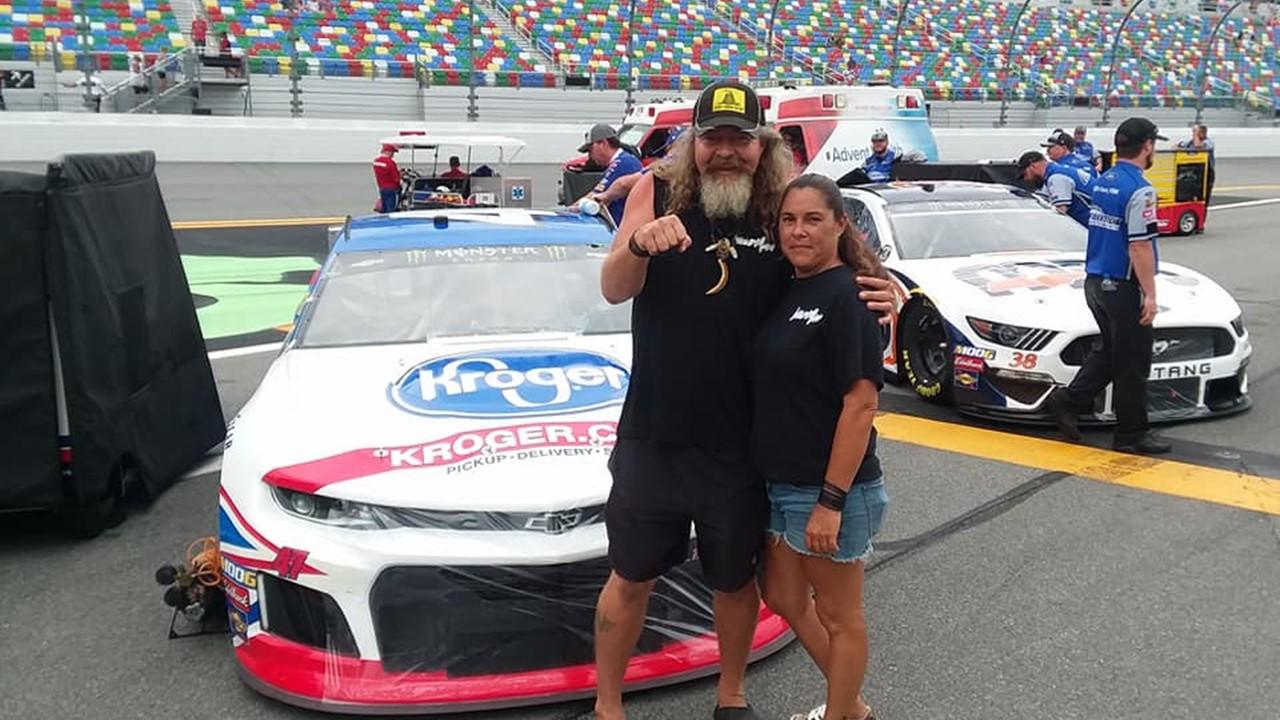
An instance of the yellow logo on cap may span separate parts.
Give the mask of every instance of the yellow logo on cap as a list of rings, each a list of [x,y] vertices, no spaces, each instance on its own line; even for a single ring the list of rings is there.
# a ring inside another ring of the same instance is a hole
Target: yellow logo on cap
[[[712,99],[712,112],[728,111],[740,114],[746,114],[745,100],[747,96],[742,89],[725,87],[716,89]]]

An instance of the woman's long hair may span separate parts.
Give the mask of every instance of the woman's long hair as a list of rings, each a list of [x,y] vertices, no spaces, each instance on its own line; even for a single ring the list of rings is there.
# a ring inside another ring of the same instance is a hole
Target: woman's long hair
[[[838,241],[837,248],[839,258],[843,264],[853,269],[861,276],[888,278],[888,274],[877,255],[872,252],[865,242],[865,236],[854,225],[848,213],[838,186],[831,178],[821,175],[811,173],[798,176],[787,185],[780,199],[778,207],[780,212],[782,202],[791,191],[801,189],[811,189],[818,192],[837,220],[844,219],[846,223]]]
[[[764,147],[753,177],[751,203],[747,217],[771,233],[775,227],[783,194],[793,170],[793,157],[779,133],[771,128],[762,128],[758,136]],[[699,195],[701,188],[701,175],[696,164],[694,144],[696,132],[688,131],[683,133],[668,151],[668,160],[657,165],[653,171],[655,175],[668,183],[670,188],[666,208],[667,214],[676,214],[699,205]]]

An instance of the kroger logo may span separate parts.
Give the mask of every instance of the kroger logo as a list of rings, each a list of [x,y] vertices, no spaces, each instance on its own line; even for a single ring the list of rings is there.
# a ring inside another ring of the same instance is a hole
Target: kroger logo
[[[569,413],[598,408],[619,402],[624,398],[629,378],[627,370],[617,361],[599,354],[581,351],[521,349],[439,357],[415,366],[391,387],[391,399],[401,408],[417,414],[472,417],[499,417]]]

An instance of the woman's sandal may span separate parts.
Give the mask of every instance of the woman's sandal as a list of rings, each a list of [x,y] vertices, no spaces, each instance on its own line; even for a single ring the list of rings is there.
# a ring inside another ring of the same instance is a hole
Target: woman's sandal
[[[798,713],[791,716],[790,720],[825,720],[825,714],[826,706],[825,703],[817,707],[807,713]],[[866,713],[861,720],[875,720],[874,711],[868,704]]]

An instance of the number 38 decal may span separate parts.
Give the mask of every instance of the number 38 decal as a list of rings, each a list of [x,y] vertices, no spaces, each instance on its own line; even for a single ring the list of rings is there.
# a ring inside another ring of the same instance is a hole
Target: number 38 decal
[[[1033,369],[1037,366],[1038,356],[1033,353],[1028,353],[1014,352],[1012,361],[1009,366],[1016,368],[1029,369]]]

